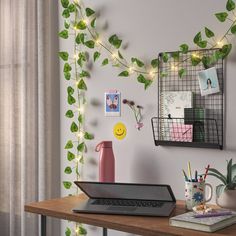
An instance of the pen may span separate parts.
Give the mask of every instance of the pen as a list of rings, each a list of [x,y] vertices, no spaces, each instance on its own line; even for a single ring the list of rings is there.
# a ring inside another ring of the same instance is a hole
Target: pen
[[[198,175],[197,170],[195,170],[195,181],[198,182],[197,175],[197,173]]]
[[[188,178],[184,170],[182,169],[183,174],[185,178],[185,181],[188,181]]]
[[[188,169],[189,179],[191,183],[192,181],[191,167],[190,162],[188,162]]]
[[[204,181],[205,181],[208,171],[210,167],[209,163],[206,169],[206,171],[204,177]]]

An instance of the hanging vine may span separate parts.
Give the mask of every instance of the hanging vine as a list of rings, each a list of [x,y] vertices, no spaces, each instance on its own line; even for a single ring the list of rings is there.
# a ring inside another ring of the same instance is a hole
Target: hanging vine
[[[59,56],[64,62],[63,70],[64,78],[68,81],[67,94],[68,109],[65,115],[71,121],[70,130],[73,135],[73,139],[69,139],[66,144],[68,165],[64,171],[66,175],[75,174],[77,179],[80,180],[80,171],[84,162],[84,157],[86,150],[86,141],[93,139],[93,135],[85,130],[84,123],[84,112],[86,104],[86,92],[87,88],[86,79],[90,77],[90,72],[85,69],[91,54],[94,62],[100,62],[101,66],[111,65],[120,68],[121,70],[118,76],[123,77],[136,76],[137,81],[143,85],[146,90],[152,83],[158,72],[158,67],[160,62],[167,63],[170,58],[174,58],[175,63],[166,71],[162,72],[161,77],[168,76],[169,71],[178,69],[180,79],[185,75],[186,71],[182,64],[188,59],[194,67],[201,63],[207,68],[213,66],[219,59],[226,58],[231,51],[232,45],[229,38],[236,35],[236,21],[235,2],[232,0],[227,0],[226,6],[226,10],[215,14],[216,19],[222,23],[226,22],[230,23],[222,37],[216,37],[215,33],[210,29],[206,27],[195,35],[193,41],[197,49],[214,48],[218,48],[213,55],[209,57],[193,54],[188,58],[182,59],[181,54],[185,54],[189,52],[189,45],[185,43],[181,44],[176,52],[172,53],[163,52],[160,57],[152,59],[149,64],[145,64],[142,60],[136,57],[132,57],[128,60],[121,51],[122,41],[116,34],[113,35],[106,40],[101,38],[96,28],[97,15],[93,9],[83,6],[82,1],[61,0],[61,4],[63,8],[62,16],[64,19],[64,29],[59,32],[59,37],[63,39],[70,38],[73,45],[73,52],[63,51],[59,51]],[[88,233],[82,224],[76,223],[74,230],[67,226],[65,233],[66,236],[75,235],[84,235]],[[63,181],[64,188],[68,190],[71,195],[72,181]],[[107,56],[100,61],[103,51]],[[76,188],[73,194],[78,194],[78,189]]]

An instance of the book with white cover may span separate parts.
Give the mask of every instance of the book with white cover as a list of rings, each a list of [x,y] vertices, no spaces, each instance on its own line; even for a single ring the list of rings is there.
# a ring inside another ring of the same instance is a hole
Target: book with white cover
[[[169,219],[169,224],[172,226],[190,229],[208,232],[214,232],[221,229],[236,223],[236,212],[232,212],[232,215],[228,215],[212,217],[200,218],[195,218],[194,215],[196,213],[190,212],[189,212],[173,217]]]
[[[184,108],[192,108],[193,106],[193,93],[190,91],[166,91],[161,93],[160,98],[160,118],[184,118]],[[184,119],[173,120],[165,119],[161,119],[160,124],[160,128],[161,136],[162,140],[171,141],[170,132],[170,127],[172,123],[173,122],[178,121],[178,123],[184,123]]]

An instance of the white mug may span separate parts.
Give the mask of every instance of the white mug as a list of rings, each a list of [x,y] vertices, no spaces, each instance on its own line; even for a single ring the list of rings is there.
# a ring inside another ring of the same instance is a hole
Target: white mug
[[[193,207],[198,205],[203,204],[210,201],[212,198],[213,191],[212,186],[204,181],[199,182],[195,182],[185,181],[185,203],[186,207],[188,210],[192,210]],[[206,190],[205,192],[206,186],[209,187],[209,195],[206,199]]]

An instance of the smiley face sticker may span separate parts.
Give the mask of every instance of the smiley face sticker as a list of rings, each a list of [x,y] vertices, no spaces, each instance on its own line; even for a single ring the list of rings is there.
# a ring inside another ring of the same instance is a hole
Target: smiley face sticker
[[[120,122],[116,124],[115,125],[113,128],[113,133],[115,137],[119,140],[121,140],[125,138],[127,132],[126,127],[123,123]]]

